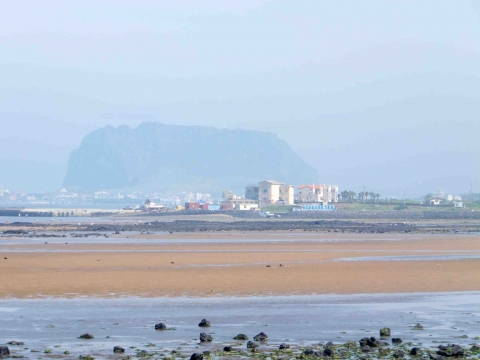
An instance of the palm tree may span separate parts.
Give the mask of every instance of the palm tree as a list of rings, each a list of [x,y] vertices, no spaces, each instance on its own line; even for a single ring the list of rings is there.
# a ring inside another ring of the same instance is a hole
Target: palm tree
[[[353,202],[354,202],[357,195],[354,191],[349,191],[349,197],[352,203]]]

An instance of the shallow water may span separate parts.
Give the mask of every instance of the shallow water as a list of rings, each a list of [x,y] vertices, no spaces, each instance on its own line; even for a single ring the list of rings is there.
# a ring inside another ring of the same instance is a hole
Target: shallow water
[[[45,349],[51,349],[54,354],[61,354],[68,349],[73,357],[94,353],[96,358],[104,358],[110,355],[114,346],[119,345],[126,349],[126,355],[135,355],[135,350],[128,347],[133,346],[150,351],[172,350],[180,346],[188,355],[195,351],[214,348],[220,343],[237,343],[232,338],[239,333],[246,333],[250,338],[262,331],[269,335],[268,346],[277,347],[280,342],[307,345],[330,341],[342,343],[368,336],[377,336],[380,328],[387,326],[392,329],[392,336],[424,346],[436,346],[435,341],[453,342],[465,345],[476,341],[471,338],[480,335],[480,292],[422,294],[285,296],[232,298],[158,298],[154,299],[136,298],[99,299],[81,298],[72,299],[0,300],[0,315],[1,343],[13,340],[26,342],[24,347],[9,346],[19,355],[35,358],[42,356]],[[198,335],[204,331],[213,335],[214,343],[207,345],[198,345]],[[161,322],[177,329],[170,331],[154,331],[154,324]],[[203,317],[211,321],[212,327],[203,330],[196,325]],[[81,340],[76,337],[86,332],[94,334],[95,340]],[[411,330],[418,321],[425,327],[424,331]],[[40,350],[39,354],[31,353],[31,349]],[[466,339],[453,337],[467,335]],[[149,342],[156,345],[148,347]]]

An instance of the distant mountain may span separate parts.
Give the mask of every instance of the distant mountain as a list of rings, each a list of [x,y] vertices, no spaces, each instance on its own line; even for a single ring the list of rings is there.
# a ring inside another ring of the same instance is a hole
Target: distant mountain
[[[190,126],[179,126],[150,122],[146,122],[133,129],[125,125],[115,128],[108,126],[92,132],[83,139],[79,148],[71,153],[68,166],[68,171],[63,185],[67,187],[78,187],[86,189],[107,189],[140,188],[147,190],[166,191],[201,191],[218,193],[223,190],[232,190],[242,192],[245,185],[258,182],[265,179],[272,179],[295,185],[306,183],[318,182],[318,172],[293,152],[287,143],[272,133],[256,131],[218,129],[212,127]]]

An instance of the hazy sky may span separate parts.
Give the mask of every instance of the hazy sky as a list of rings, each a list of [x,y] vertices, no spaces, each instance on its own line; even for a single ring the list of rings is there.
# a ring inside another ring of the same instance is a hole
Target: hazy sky
[[[69,154],[91,130],[108,125],[136,125],[145,120],[174,124],[199,125],[272,131],[287,141],[299,155],[318,169],[321,183],[338,183],[342,189],[360,190],[362,186],[386,194],[422,194],[441,187],[450,192],[467,192],[471,181],[477,193],[480,189],[480,0],[379,0],[201,1],[104,1],[6,1],[0,2],[0,184],[13,190],[52,190],[60,187],[65,174]]]

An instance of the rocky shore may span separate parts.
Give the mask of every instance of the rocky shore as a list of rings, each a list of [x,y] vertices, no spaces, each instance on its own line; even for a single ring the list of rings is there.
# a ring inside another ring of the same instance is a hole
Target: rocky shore
[[[30,358],[24,353],[29,352],[37,359],[68,359],[93,360],[97,358],[126,359],[161,359],[165,360],[186,359],[194,360],[223,359],[235,358],[240,359],[300,359],[304,360],[315,359],[419,359],[441,360],[451,358],[472,359],[478,359],[480,355],[480,345],[478,345],[478,337],[473,338],[471,344],[467,346],[439,341],[432,339],[432,344],[443,342],[439,345],[426,346],[412,339],[406,339],[398,338],[390,328],[383,328],[379,330],[378,337],[368,336],[357,340],[353,340],[341,343],[335,343],[331,341],[306,345],[294,342],[288,343],[280,343],[270,342],[267,334],[262,332],[255,335],[249,334],[238,334],[232,337],[232,341],[216,343],[215,338],[215,325],[212,326],[208,320],[204,319],[199,323],[199,331],[198,344],[194,348],[192,354],[192,347],[178,347],[173,350],[159,348],[153,342],[147,345],[148,350],[137,346],[122,347],[121,342],[110,349],[99,350],[92,353],[75,356],[70,354],[70,350],[56,350],[60,346],[47,347],[43,350],[30,349],[27,342],[13,340],[0,347],[0,358]],[[173,331],[176,327],[168,327],[163,323],[152,326],[152,332]],[[96,336],[86,333],[78,336],[80,340],[93,341]],[[418,331],[425,331],[422,324],[418,324],[411,329]],[[186,344],[190,339],[184,339]],[[202,328],[208,328],[208,330],[200,330]]]
[[[373,222],[345,220],[286,220],[281,219],[267,220],[231,221],[232,222],[184,220],[178,220],[170,222],[153,220],[124,221],[115,223],[104,222],[88,224],[76,223],[61,223],[43,224],[23,222],[6,223],[0,224],[0,233],[4,236],[33,236],[37,237],[42,233],[52,233],[47,236],[56,236],[55,233],[67,231],[74,232],[83,232],[86,237],[88,233],[99,233],[103,235],[122,232],[138,231],[143,232],[166,232],[170,233],[199,232],[259,231],[296,231],[319,232],[362,233],[372,234],[379,233],[455,233],[460,232],[465,233],[480,232],[480,223],[472,222],[451,221],[438,223],[423,223],[419,224],[410,221],[392,222],[379,221]]]

